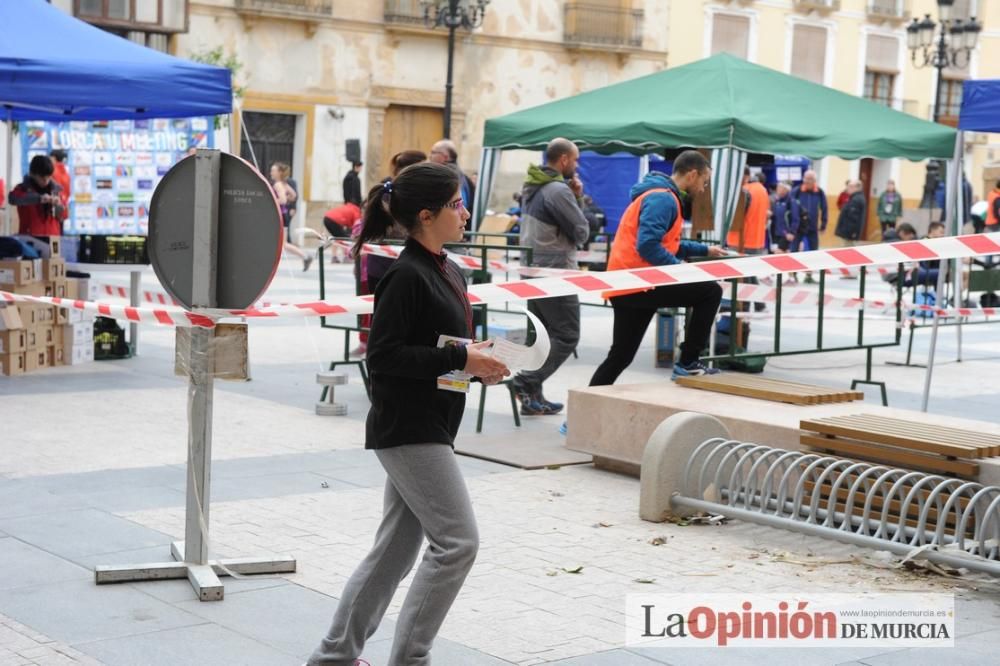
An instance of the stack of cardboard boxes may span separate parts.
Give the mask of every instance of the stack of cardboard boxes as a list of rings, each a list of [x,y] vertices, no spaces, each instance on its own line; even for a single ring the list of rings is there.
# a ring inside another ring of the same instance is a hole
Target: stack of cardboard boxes
[[[93,331],[93,316],[82,311],[24,302],[0,306],[0,375],[17,375],[59,365],[74,365],[94,360]],[[66,278],[66,264],[59,251],[59,238],[51,238],[49,242],[36,245],[43,257],[39,259],[0,260],[0,290],[28,295],[76,299],[89,297],[89,280]]]

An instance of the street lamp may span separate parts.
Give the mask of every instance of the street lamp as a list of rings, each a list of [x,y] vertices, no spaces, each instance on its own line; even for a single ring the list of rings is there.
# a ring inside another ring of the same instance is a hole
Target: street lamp
[[[936,90],[933,111],[933,122],[939,122],[941,109],[943,70],[950,67],[962,68],[968,65],[971,53],[975,49],[982,26],[973,16],[966,21],[952,18],[954,0],[937,0],[940,28],[935,44],[935,31],[938,24],[927,14],[921,19],[914,18],[907,27],[907,45],[911,52],[912,64],[917,68],[934,67],[936,71]],[[930,161],[928,165],[923,199],[920,208],[934,208],[934,196],[938,175],[943,172],[942,166]]]
[[[425,24],[428,28],[445,27],[449,31],[448,44],[447,76],[445,90],[445,103],[443,123],[443,138],[450,138],[453,78],[453,65],[456,29],[463,28],[470,31],[481,26],[490,0],[420,0]]]
[[[937,26],[928,13],[921,21],[915,17],[907,27],[907,43],[910,50],[912,63],[916,68],[933,67],[937,70],[937,89],[934,106],[933,119],[936,123],[939,119],[942,88],[942,73],[945,68],[951,67],[962,68],[966,66],[977,43],[982,26],[973,16],[966,21],[951,18],[954,0],[937,0],[940,24],[937,40],[935,45],[935,30]]]

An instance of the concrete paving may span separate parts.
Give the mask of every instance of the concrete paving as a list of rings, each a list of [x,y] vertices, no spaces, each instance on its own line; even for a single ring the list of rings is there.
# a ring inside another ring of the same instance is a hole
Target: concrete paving
[[[223,602],[198,603],[186,580],[95,586],[94,565],[167,560],[169,541],[183,536],[186,386],[172,373],[173,331],[159,327],[142,328],[140,355],[130,360],[51,369],[0,383],[0,664],[300,664],[325,631],[343,584],[370,544],[379,519],[384,475],[373,455],[362,450],[367,400],[355,371],[336,396],[349,407],[348,417],[315,417],[315,372],[343,348],[339,333],[320,330],[315,319],[253,322],[250,335],[252,382],[217,382],[211,524],[213,553],[222,557],[290,553],[299,560],[297,574],[226,580]],[[480,523],[482,544],[479,558],[434,647],[434,663],[441,666],[501,664],[631,665],[666,664],[861,664],[988,663],[1000,634],[1000,588],[992,581],[968,577],[957,580],[896,567],[870,551],[735,522],[717,528],[645,523],[638,518],[639,481],[586,466],[524,471],[475,459],[461,458]],[[955,593],[957,647],[945,650],[689,650],[624,647],[624,595],[649,592],[836,592],[870,590]],[[965,328],[963,360],[956,363],[956,330],[944,329],[933,385],[931,412],[996,421],[1000,387],[995,325]],[[767,375],[843,387],[864,374],[862,351],[778,358],[768,363]],[[579,359],[570,359],[545,389],[549,398],[561,400],[569,387],[585,384],[611,338],[608,311],[585,307]],[[876,352],[875,378],[888,381],[891,406],[919,408],[924,370],[884,365],[905,358],[905,347]],[[488,394],[485,433],[557,438],[561,417],[526,418],[518,432],[504,391]],[[308,300],[316,295],[315,273],[301,274],[297,261],[285,261],[268,300]],[[386,665],[394,624],[408,579],[362,656],[375,666]],[[622,382],[666,381],[670,371],[651,368],[653,330]],[[807,347],[816,337],[810,321],[789,320],[781,335],[789,346]],[[823,331],[828,345],[853,339],[857,329],[849,319],[837,319]],[[461,437],[474,437],[477,389],[472,389]],[[753,321],[751,347],[769,345],[769,321]],[[334,266],[329,285],[342,293],[351,287],[347,267]],[[879,321],[865,335],[892,339],[894,323]],[[929,331],[917,333],[914,360],[925,358]],[[847,293],[853,284],[837,281],[835,288]]]

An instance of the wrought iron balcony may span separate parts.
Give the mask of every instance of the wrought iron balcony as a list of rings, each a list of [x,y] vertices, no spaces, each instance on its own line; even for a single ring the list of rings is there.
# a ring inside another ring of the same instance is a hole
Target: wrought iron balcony
[[[807,12],[815,10],[821,13],[826,13],[839,10],[841,5],[840,0],[794,0],[794,4],[796,9]]]
[[[878,20],[886,20],[896,22],[904,21],[910,19],[910,12],[907,6],[907,0],[868,0],[867,9],[867,13],[870,18]]]
[[[386,24],[396,26],[414,28],[419,29],[426,28],[424,16],[424,9],[420,0],[384,0],[384,20]]]
[[[311,21],[333,17],[333,0],[236,0],[235,5],[238,12],[255,15],[285,18],[296,18]]]
[[[564,42],[568,45],[584,48],[638,49],[642,47],[644,11],[640,9],[616,8],[589,4],[585,2],[567,2],[565,6],[564,23]]]

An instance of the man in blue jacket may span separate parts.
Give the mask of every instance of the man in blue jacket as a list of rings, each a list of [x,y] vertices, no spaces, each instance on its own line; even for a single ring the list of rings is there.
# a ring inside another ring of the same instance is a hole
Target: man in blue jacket
[[[791,248],[792,253],[800,250],[803,238],[808,242],[808,250],[815,250],[819,249],[818,233],[825,231],[829,218],[827,197],[823,189],[818,186],[815,171],[809,169],[804,173],[802,183],[793,189],[791,196],[799,210],[800,220]]]
[[[794,219],[792,225],[795,229],[795,236],[791,243],[790,252],[799,252],[802,248],[802,242],[804,238],[808,245],[807,249],[811,251],[819,249],[819,233],[825,231],[829,217],[827,197],[823,189],[818,186],[815,170],[807,170],[803,175],[802,183],[793,189],[791,195],[794,205],[798,210],[798,224],[796,228]],[[809,283],[813,281],[811,273],[806,272],[805,282]]]

